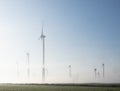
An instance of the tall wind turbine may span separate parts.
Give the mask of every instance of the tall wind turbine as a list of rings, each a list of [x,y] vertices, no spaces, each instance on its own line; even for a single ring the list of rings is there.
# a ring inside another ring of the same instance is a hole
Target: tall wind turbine
[[[42,80],[44,83],[45,79],[45,37],[46,37],[43,33],[43,24],[42,26],[42,30],[40,38],[41,38],[43,46],[43,62],[42,75]]]
[[[73,76],[72,75],[71,72],[71,65],[67,66],[69,67],[69,77]]]
[[[96,73],[97,69],[96,68],[94,69],[95,75],[95,80],[96,78]]]
[[[102,64],[103,70],[103,79],[104,77],[104,65],[105,67],[104,63]]]
[[[27,57],[27,67],[28,65],[27,70],[27,76],[29,79],[30,75],[30,63],[29,58],[30,54],[28,52],[26,53]]]

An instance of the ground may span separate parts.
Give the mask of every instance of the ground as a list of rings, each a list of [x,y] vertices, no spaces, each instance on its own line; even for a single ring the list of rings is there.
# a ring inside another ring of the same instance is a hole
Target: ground
[[[1,84],[0,87],[0,91],[120,91],[120,87],[100,87],[94,86],[96,87],[92,86],[74,86],[60,85],[37,85],[39,84],[35,85],[30,84],[32,85],[28,84],[30,85],[26,85],[20,84],[22,85],[18,84]]]

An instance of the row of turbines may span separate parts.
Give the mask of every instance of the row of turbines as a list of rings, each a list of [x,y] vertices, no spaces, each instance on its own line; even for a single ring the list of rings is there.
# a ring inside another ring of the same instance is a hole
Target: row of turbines
[[[94,68],[95,75],[95,79],[100,78],[100,74],[99,70],[96,69],[98,68]],[[102,78],[106,77],[105,76],[105,64],[103,62],[102,67]],[[72,75],[72,71],[71,73],[72,68],[71,65],[68,66],[69,70],[69,76],[71,79]]]
[[[40,38],[39,36],[39,41],[41,38],[42,42],[42,53],[43,51],[42,58],[42,82],[45,82],[45,78],[46,74],[45,73],[47,72],[44,72],[48,70],[46,69],[45,68],[45,37],[46,37],[43,32],[43,26],[42,24],[42,30]],[[28,52],[26,53],[27,59],[27,78],[31,77],[30,76],[30,60],[29,56],[30,58],[30,53]],[[20,74],[19,69],[19,64],[20,63],[16,62],[17,68],[17,72],[18,78]]]
[[[43,24],[42,27],[41,36],[39,37],[39,41],[41,38],[42,42],[42,53],[43,51],[42,56],[42,82],[45,82],[46,72],[44,72],[49,70],[46,70],[45,65],[45,39],[46,35],[45,37],[43,30]],[[29,79],[30,75],[30,59],[29,61],[30,57],[29,59],[30,55],[30,53],[28,52],[26,53],[27,59],[27,76]],[[71,65],[68,66],[69,72],[69,77],[71,78],[72,77],[71,66]],[[20,73],[19,72],[19,65],[17,61],[17,71],[18,77]],[[48,73],[48,72],[47,71],[47,73]]]
[[[46,36],[44,35],[44,31],[43,26],[42,24],[42,29],[41,34],[39,38],[39,41],[41,38],[42,44],[42,82],[45,82],[46,74],[45,70],[46,72],[45,63],[45,40]],[[28,52],[26,53],[27,57],[27,76],[29,79],[30,75],[30,59],[29,61],[30,57],[29,59],[30,55],[30,53]],[[94,68],[95,76],[95,80],[97,77],[100,78],[100,72],[96,69],[98,68]],[[72,69],[72,67],[73,66],[69,65],[68,64],[69,74],[70,79],[72,76],[72,71],[71,73]],[[103,62],[102,67],[103,71],[102,69],[103,79],[104,77],[104,66],[105,66]],[[19,72],[18,63],[17,61],[17,73],[19,77]]]
[[[100,72],[96,69],[98,68],[94,68],[95,76],[95,80],[97,77],[100,78]],[[105,75],[105,64],[103,62],[102,67],[102,76],[104,79]]]

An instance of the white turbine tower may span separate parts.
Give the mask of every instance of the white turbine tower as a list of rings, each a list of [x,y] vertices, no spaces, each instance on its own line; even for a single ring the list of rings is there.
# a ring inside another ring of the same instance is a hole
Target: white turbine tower
[[[27,57],[27,67],[28,65],[27,70],[27,76],[29,79],[30,75],[30,63],[29,58],[30,54],[28,52],[26,53]]]
[[[104,77],[104,65],[105,67],[104,63],[102,64],[103,70],[103,79]]]
[[[96,68],[94,69],[95,75],[95,80],[96,78],[96,73],[97,69]]]
[[[17,71],[17,78],[19,78],[19,73],[20,75],[19,70],[19,65],[18,61],[16,61]]]
[[[98,79],[100,79],[100,72],[98,70],[97,76],[98,74]]]
[[[72,77],[71,69],[71,65],[67,66],[69,67],[69,77]]]
[[[46,37],[43,33],[43,24],[42,26],[42,30],[40,38],[41,38],[43,46],[43,62],[42,65],[43,63],[42,72],[42,81],[45,82],[45,37]]]

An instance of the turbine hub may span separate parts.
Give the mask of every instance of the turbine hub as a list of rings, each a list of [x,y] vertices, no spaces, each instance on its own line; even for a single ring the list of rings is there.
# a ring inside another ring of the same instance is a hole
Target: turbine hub
[[[45,35],[41,35],[41,38],[45,38],[46,36]]]

